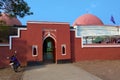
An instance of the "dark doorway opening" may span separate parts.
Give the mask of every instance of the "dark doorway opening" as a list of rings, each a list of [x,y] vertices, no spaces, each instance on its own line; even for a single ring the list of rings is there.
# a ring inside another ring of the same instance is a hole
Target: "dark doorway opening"
[[[55,63],[55,43],[54,39],[53,39],[50,37],[49,37],[45,39],[43,45],[43,62],[46,63]]]

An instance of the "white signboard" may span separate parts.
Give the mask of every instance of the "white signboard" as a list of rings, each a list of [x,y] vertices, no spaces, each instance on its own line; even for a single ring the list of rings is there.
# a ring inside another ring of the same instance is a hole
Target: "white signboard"
[[[119,35],[120,34],[119,29],[119,27],[113,26],[77,26],[76,29],[77,30],[76,33],[77,37],[86,36],[100,36],[104,35],[108,36],[113,35]]]

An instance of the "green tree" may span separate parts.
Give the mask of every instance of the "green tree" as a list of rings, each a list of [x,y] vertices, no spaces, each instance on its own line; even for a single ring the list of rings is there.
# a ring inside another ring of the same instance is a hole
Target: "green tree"
[[[0,26],[0,43],[8,43],[9,37],[11,35],[17,35],[17,28],[10,26],[6,26],[2,25],[4,26]]]
[[[93,43],[100,43],[105,39],[101,36],[97,36],[95,39],[94,41],[93,39]]]
[[[23,0],[0,0],[0,13],[3,12],[10,14],[12,16],[18,17],[16,16],[18,16],[22,18],[26,16],[27,15],[31,15],[34,13],[30,11],[30,8],[27,3]]]

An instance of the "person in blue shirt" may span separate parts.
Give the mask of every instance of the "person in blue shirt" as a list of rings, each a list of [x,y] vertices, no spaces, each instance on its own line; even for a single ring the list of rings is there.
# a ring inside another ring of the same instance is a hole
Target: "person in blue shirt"
[[[16,55],[16,53],[14,53],[10,58],[10,63],[12,63],[12,66],[15,72],[19,71],[18,70],[17,71],[18,67],[20,67],[20,63],[17,58]]]

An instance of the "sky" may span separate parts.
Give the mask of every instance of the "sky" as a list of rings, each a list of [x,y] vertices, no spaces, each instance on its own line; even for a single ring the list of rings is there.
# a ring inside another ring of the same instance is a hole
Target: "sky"
[[[25,18],[19,18],[19,20],[23,23],[21,24],[26,25],[27,21],[47,21],[54,22],[52,21],[59,22],[68,22],[71,26],[75,20],[80,16],[85,15],[83,14],[89,13],[94,15],[101,19],[104,24],[107,25],[120,25],[120,0],[25,0],[31,8],[31,11],[35,14],[28,16],[23,17]],[[112,15],[114,19],[116,24],[112,23],[110,19],[111,19],[111,15]]]

